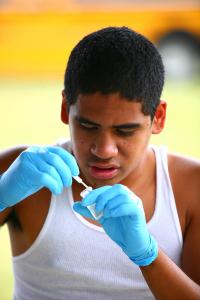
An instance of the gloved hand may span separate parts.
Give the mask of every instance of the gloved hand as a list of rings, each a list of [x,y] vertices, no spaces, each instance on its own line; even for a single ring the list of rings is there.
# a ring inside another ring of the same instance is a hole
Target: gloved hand
[[[0,211],[10,206],[12,206],[44,187],[48,188],[53,194],[60,194],[64,186],[67,187],[72,184],[72,176],[75,176],[79,174],[79,169],[75,159],[70,153],[59,147],[45,147],[33,146],[22,152],[10,166],[7,170],[0,178]]]
[[[135,194],[126,187],[120,184],[117,184],[113,186],[106,186],[92,190],[81,202],[76,202],[74,205],[74,210],[84,216],[94,219],[86,206],[96,203],[95,208],[97,213],[103,212],[103,216],[98,221],[112,240],[116,242],[131,260],[139,266],[144,266],[148,265],[155,260],[158,254],[158,248],[157,243],[153,237],[148,233],[142,202]]]

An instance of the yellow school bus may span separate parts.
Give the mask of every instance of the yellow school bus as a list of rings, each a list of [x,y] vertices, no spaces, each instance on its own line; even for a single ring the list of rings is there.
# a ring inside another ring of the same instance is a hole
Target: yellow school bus
[[[27,76],[31,77],[50,76],[50,77],[61,76],[68,56],[74,45],[86,34],[94,30],[107,26],[127,26],[143,34],[156,43],[163,57],[167,73],[171,77],[175,78],[199,74],[200,48],[200,7],[198,1],[192,0],[156,1],[108,0],[95,1],[89,0],[59,0],[55,1],[51,0],[47,1],[39,0],[30,1],[22,0],[0,0],[0,75],[9,76]]]

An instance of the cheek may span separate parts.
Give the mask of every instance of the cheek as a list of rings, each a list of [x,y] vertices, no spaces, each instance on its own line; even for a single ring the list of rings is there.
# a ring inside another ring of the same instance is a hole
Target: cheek
[[[73,141],[74,149],[72,149],[76,152],[84,152],[84,150],[87,145],[86,141],[83,139],[82,139],[78,138],[80,139],[76,139]]]
[[[83,147],[85,143],[85,139],[84,138],[76,126],[71,126],[70,129],[71,143],[72,141],[73,147],[74,149],[72,150],[77,150],[74,148],[78,148],[79,149],[82,145]]]
[[[75,137],[77,138],[73,139],[72,143],[73,147],[73,152],[75,156],[79,163],[80,165],[81,160],[85,157],[88,152],[88,145],[89,145],[85,139],[78,137],[79,138]]]
[[[80,140],[80,145],[83,146],[85,145],[85,141],[84,140]]]
[[[137,160],[145,151],[148,146],[149,140],[149,136],[145,135],[139,135],[139,134],[133,138],[132,139],[123,141],[120,148],[123,153],[123,156],[127,158],[128,160],[132,157],[133,161],[135,159]]]

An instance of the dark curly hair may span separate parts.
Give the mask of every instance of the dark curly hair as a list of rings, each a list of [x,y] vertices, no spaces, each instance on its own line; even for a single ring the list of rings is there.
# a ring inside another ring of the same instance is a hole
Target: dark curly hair
[[[140,34],[126,27],[107,27],[92,33],[86,36],[75,46],[70,55],[65,73],[64,84],[64,90],[69,106],[76,102],[78,94],[92,94],[96,92],[100,92],[104,94],[119,92],[120,96],[125,98],[129,101],[142,102],[142,110],[145,115],[150,115],[152,120],[156,109],[159,104],[164,82],[164,66],[160,54],[154,45],[146,38]]]

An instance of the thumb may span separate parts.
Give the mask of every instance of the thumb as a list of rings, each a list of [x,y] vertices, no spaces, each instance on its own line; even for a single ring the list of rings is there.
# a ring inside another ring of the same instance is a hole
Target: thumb
[[[75,202],[73,206],[74,211],[79,214],[85,217],[95,220],[95,219],[92,215],[87,207],[83,207],[81,203],[82,202]]]

